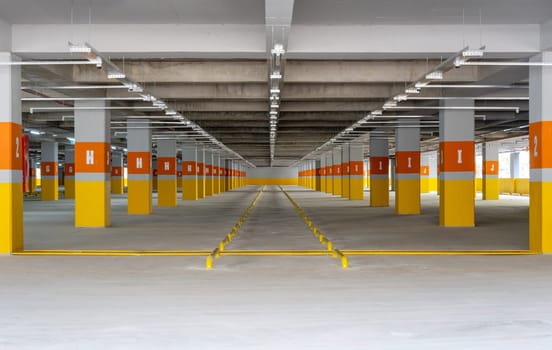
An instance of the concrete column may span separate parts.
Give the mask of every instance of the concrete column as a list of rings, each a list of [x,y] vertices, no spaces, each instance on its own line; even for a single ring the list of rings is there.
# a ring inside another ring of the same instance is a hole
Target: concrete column
[[[532,66],[530,70],[529,78],[530,116],[529,138],[530,150],[529,156],[530,166],[530,189],[529,222],[530,250],[540,253],[552,253],[552,217],[549,212],[552,207],[552,98],[552,70],[548,67],[542,67]],[[532,58],[531,62],[541,62],[552,63],[552,52],[545,52]]]
[[[517,152],[515,152],[510,154],[510,176],[512,179],[519,178],[520,176],[520,169],[519,162],[520,154]]]
[[[182,175],[183,177],[182,170],[182,159],[178,158],[177,159],[177,192],[178,190],[182,191]]]
[[[1,152],[0,163],[0,254],[9,254],[23,249],[23,195],[22,172],[23,164],[21,116],[20,67],[12,66],[0,66],[0,148]],[[12,61],[12,54],[5,52],[0,52],[0,62],[7,62]]]
[[[482,184],[482,196],[483,200],[495,200],[499,199],[499,178],[498,180],[499,171],[498,142],[486,142],[483,146],[483,162],[482,177],[483,175]]]
[[[32,159],[30,163],[31,163],[30,174],[30,192],[32,193],[36,192],[37,184],[37,167],[40,167],[37,165],[37,161],[34,159]]]
[[[177,198],[176,157],[176,140],[158,140],[157,145],[158,185],[158,207],[173,207],[177,206]]]
[[[321,155],[320,158],[320,192],[326,192],[326,157],[325,155]]]
[[[364,200],[364,167],[363,152],[363,148],[362,144],[351,144],[349,148],[349,200]]]
[[[370,140],[370,206],[377,207],[385,207],[389,206],[389,163],[388,142],[387,138],[383,138],[371,135]]]
[[[333,171],[333,160],[332,151],[328,151],[324,156],[325,156],[326,162],[325,174],[326,190],[325,192],[329,194],[333,193],[333,175],[332,177]]]
[[[128,186],[127,190],[128,194],[128,214],[151,214],[152,210],[152,192],[153,188],[152,179],[152,139],[151,130],[148,125],[144,127],[143,120],[140,122],[129,121],[127,125],[128,129],[127,140],[127,147],[128,151],[127,156]]]
[[[396,162],[394,158],[390,158],[389,160],[390,180],[389,179],[390,185],[390,189],[391,191],[395,191],[396,187]]]
[[[226,173],[226,159],[225,159],[221,157],[219,162],[220,166],[220,192],[222,193],[227,191],[226,184],[227,186],[226,178],[227,174]]]
[[[341,196],[344,198],[350,198],[350,184],[349,177],[350,163],[349,165],[350,159],[350,144],[343,144],[341,150],[341,189]]]
[[[335,147],[332,152],[332,177],[333,181],[332,192],[333,195],[341,195],[342,186],[341,185],[342,180],[341,179],[341,156],[342,150],[341,152],[341,147]]]
[[[187,144],[182,146],[182,200],[199,200],[198,162],[198,153],[196,145],[191,144]]]
[[[369,159],[365,159],[364,162],[364,187],[369,189],[370,187],[370,163]]]
[[[213,177],[213,155],[211,151],[207,150],[205,152],[204,168],[205,170],[205,195],[208,196],[212,196],[214,192]]]
[[[111,151],[110,144],[111,140],[110,125],[111,116],[109,111],[100,109],[109,106],[107,101],[75,101],[75,107],[98,108],[86,110],[75,109],[75,227],[107,227],[111,225],[111,194],[110,171],[111,163],[110,159]]]
[[[197,168],[198,190],[198,198],[200,199],[205,198],[206,194],[206,190],[205,167],[205,158],[206,154],[204,149],[200,146],[197,150]]]
[[[317,191],[321,191],[322,182],[321,177],[321,161],[319,160],[315,160],[315,188],[313,188]]]
[[[474,110],[461,110],[449,109],[440,111],[439,119],[440,157],[439,163],[440,171],[440,225],[445,226],[475,226],[474,182],[475,162],[474,127]],[[442,102],[442,106],[451,108],[460,107],[474,107],[474,100],[446,100]]]
[[[213,194],[218,194],[221,192],[220,177],[221,168],[220,163],[220,154],[218,153],[213,153]]]
[[[58,154],[58,142],[42,142],[41,147],[41,199],[44,201],[54,201],[59,199]]]
[[[124,194],[124,156],[123,152],[119,151],[112,151],[111,178],[111,194]]]
[[[153,159],[152,157],[152,188],[153,192],[157,192],[158,190],[158,164],[157,159]]]
[[[64,153],[65,157],[64,162],[64,199],[75,199],[75,166],[74,149],[74,145],[64,145]]]
[[[395,169],[396,173],[395,188],[396,193],[395,198],[395,212],[400,215],[411,214],[420,214],[421,209],[420,200],[420,129],[417,120],[402,121],[400,126],[396,129],[396,151],[395,155],[396,165]]]
[[[226,160],[226,183],[227,191],[231,191],[233,189],[232,174],[232,170],[233,162],[231,159],[227,159],[229,160]]]
[[[430,165],[430,157],[428,153],[422,153],[421,156],[420,177],[420,193],[428,193],[430,192],[429,187]]]

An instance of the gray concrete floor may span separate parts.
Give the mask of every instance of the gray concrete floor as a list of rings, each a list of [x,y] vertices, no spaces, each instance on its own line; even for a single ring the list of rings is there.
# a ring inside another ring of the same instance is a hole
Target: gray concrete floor
[[[215,261],[215,270],[205,271],[203,257],[85,257],[1,256],[0,261],[0,305],[3,315],[0,321],[0,349],[331,349],[336,348],[369,349],[549,349],[552,342],[552,261],[552,256],[367,256],[350,258],[351,269],[343,270],[335,260],[328,257],[223,257]],[[369,249],[376,247],[467,248],[525,248],[527,229],[527,198],[504,197],[499,202],[477,203],[478,227],[471,229],[440,229],[435,222],[435,196],[424,196],[424,215],[417,217],[394,217],[391,208],[367,208],[367,201],[353,202],[288,186],[290,193],[326,234],[346,248]],[[193,203],[182,203],[175,209],[156,209],[153,216],[127,217],[123,198],[113,199],[114,227],[109,229],[76,229],[71,227],[71,201],[54,203],[26,202],[26,248],[73,249],[193,249],[214,248],[254,197],[256,188],[247,188]],[[231,247],[242,249],[319,249],[320,245],[281,194],[272,186],[263,196]]]

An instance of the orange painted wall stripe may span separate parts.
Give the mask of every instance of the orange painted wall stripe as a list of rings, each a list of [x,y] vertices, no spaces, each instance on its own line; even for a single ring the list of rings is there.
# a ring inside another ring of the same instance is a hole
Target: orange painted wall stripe
[[[127,157],[128,174],[151,174],[151,152],[128,152]],[[141,158],[141,168],[138,168],[139,160]]]
[[[196,163],[197,165],[196,170],[197,168],[197,175],[204,175],[205,168],[204,167],[206,166],[202,163]]]
[[[197,173],[197,162],[193,161],[182,161],[182,174],[183,176],[196,175]]]
[[[5,170],[17,170],[22,169],[22,160],[23,156],[21,139],[22,137],[21,125],[10,122],[0,122],[0,144],[0,169]],[[18,151],[19,158],[15,157]]]
[[[396,173],[403,174],[420,174],[420,151],[397,151],[395,155],[396,157]]]
[[[529,127],[530,161],[530,169],[552,168],[552,152],[543,152],[543,150],[552,150],[552,121],[542,121],[540,122],[531,123]]]
[[[441,159],[439,168],[441,172],[467,172],[475,170],[475,143],[472,141],[447,141],[440,143],[440,153]]]
[[[364,173],[364,162],[362,161],[351,161],[349,162],[350,166],[350,175],[363,175]]]
[[[379,175],[387,175],[389,171],[389,158],[387,157],[370,157],[370,170],[372,174]]]
[[[45,161],[41,162],[41,175],[44,176],[54,176],[58,175],[58,162],[43,162]]]
[[[124,172],[124,168],[122,167],[118,167],[116,166],[111,168],[111,176],[123,176]]]
[[[157,175],[175,175],[176,173],[176,168],[177,162],[175,157],[158,157],[157,160],[158,167],[157,171]],[[166,169],[166,166],[168,166],[168,169]]]
[[[499,162],[496,160],[492,160],[494,161],[485,161],[485,163],[483,169],[483,174],[488,175],[498,175],[499,173]]]
[[[73,163],[65,163],[64,166],[64,175],[67,176],[74,176],[75,174],[75,164]]]
[[[77,173],[85,172],[90,173],[103,173],[110,172],[109,166],[110,164],[110,144],[103,142],[77,142],[74,149],[75,159],[75,169]],[[88,155],[92,155],[93,159],[88,157]]]
[[[341,173],[341,165],[333,165],[332,168],[332,174],[335,175],[340,175]]]

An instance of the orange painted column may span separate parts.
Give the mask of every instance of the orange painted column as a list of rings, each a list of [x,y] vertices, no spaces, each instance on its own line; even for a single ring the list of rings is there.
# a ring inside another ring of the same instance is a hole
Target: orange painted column
[[[159,207],[173,207],[177,206],[177,177],[176,140],[160,140],[157,142],[158,186],[158,198],[157,203]]]
[[[371,134],[370,141],[370,206],[377,207],[385,207],[389,206],[389,167],[388,142],[387,138],[373,137]]]
[[[182,146],[182,200],[190,201],[194,201],[199,199],[198,189],[198,174],[197,153],[197,149],[196,145],[187,144]]]
[[[74,145],[65,145],[64,150],[65,157],[64,162],[64,199],[75,199],[75,172],[74,149]]]
[[[401,215],[411,215],[420,214],[421,210],[420,189],[420,129],[418,125],[418,121],[401,121],[401,125],[396,130],[396,150],[395,154],[396,162],[395,213]]]
[[[499,199],[499,179],[498,177],[499,173],[498,150],[498,142],[486,142],[483,146],[483,167],[482,171],[483,175],[482,184],[482,196],[483,200],[495,200]]]
[[[144,126],[144,122],[128,122],[127,148],[128,150],[127,157],[128,185],[127,189],[128,197],[128,214],[135,215],[148,215],[152,213],[152,192],[153,188],[152,179],[152,139],[151,130],[148,125]]]
[[[114,151],[112,154],[111,179],[111,194],[124,194],[124,156],[122,152],[118,151]]]

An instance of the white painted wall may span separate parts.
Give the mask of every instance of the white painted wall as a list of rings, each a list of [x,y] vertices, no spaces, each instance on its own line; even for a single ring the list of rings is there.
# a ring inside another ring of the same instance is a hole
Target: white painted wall
[[[247,169],[247,177],[250,178],[298,178],[298,168],[294,167],[262,167],[260,168],[255,168]]]

